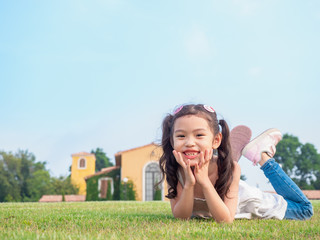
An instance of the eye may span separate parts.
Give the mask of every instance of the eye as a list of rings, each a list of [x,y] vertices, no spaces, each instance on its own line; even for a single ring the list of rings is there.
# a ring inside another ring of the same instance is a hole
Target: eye
[[[198,134],[195,136],[200,137],[206,136],[203,134]]]
[[[185,136],[181,134],[176,136],[178,138],[184,138]]]

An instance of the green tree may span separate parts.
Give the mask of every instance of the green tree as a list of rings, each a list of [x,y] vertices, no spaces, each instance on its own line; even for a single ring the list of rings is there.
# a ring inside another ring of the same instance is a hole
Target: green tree
[[[36,162],[36,158],[34,154],[30,153],[26,150],[19,150],[15,155],[20,161],[20,174],[21,172],[20,187],[21,187],[20,194],[23,201],[38,201],[40,197],[48,191],[48,186],[45,184],[50,182],[50,175],[46,167],[46,162]]]
[[[0,203],[1,201],[2,203],[7,195],[9,187],[10,189],[10,184],[6,176],[5,168],[4,165],[3,160],[0,160]],[[1,155],[0,155],[1,157],[3,156]]]
[[[50,190],[49,189],[50,194],[62,195],[63,197],[64,195],[77,194],[78,192],[78,188],[71,183],[71,179],[69,175],[68,177],[63,177],[61,176],[57,178],[55,177],[51,177]]]
[[[0,189],[1,193],[1,197],[0,201],[21,201],[23,196],[23,194],[21,191],[23,183],[24,185],[24,180],[22,175],[21,172],[21,159],[20,159],[15,155],[11,153],[9,153],[1,152],[1,164],[0,162],[1,174],[4,179],[5,179]]]
[[[241,174],[240,179],[244,181],[248,180],[247,179],[247,177],[243,174]]]
[[[48,171],[44,169],[37,169],[30,175],[28,179],[26,179],[27,184],[29,193],[29,196],[24,198],[23,201],[37,201],[42,197],[40,196],[44,195],[52,194],[52,188],[50,175]]]
[[[311,143],[302,144],[297,137],[289,134],[284,134],[283,139],[279,142],[277,146],[277,150],[275,156],[275,160],[281,164],[283,169],[297,184],[300,188],[305,189],[320,189],[320,155],[317,151],[315,147]]]
[[[113,165],[110,161],[110,160],[107,156],[105,152],[104,153],[102,148],[98,148],[94,151],[93,149],[91,152],[91,153],[95,154],[96,160],[96,171],[100,171],[101,169],[113,166]]]
[[[46,168],[46,162],[36,162],[35,156],[27,151],[20,150],[14,154],[12,153],[0,152],[0,202],[9,201],[38,201],[42,195],[53,194],[74,194],[78,191],[71,183],[70,178],[65,178],[61,177],[59,178],[51,177],[48,170]]]

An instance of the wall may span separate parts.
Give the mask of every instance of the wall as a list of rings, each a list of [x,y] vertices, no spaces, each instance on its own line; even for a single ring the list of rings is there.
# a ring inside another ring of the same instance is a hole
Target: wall
[[[84,179],[84,177],[95,173],[95,163],[96,159],[94,154],[90,154],[84,155],[83,155],[76,154],[72,155],[72,160],[71,177],[71,182],[79,188],[79,194],[82,195],[86,195],[86,183]],[[87,159],[86,160],[86,168],[82,169],[79,169],[78,163],[81,158]]]
[[[162,149],[158,146],[154,144],[150,144],[145,146],[138,148],[121,152],[121,179],[127,178],[133,181],[134,183],[138,201],[143,201],[144,199],[143,195],[144,191],[144,181],[143,177],[144,177],[143,171],[145,167],[149,162],[153,161],[158,163],[160,157],[162,153]],[[167,187],[165,183],[165,189],[162,194],[164,200],[164,196],[167,192]]]

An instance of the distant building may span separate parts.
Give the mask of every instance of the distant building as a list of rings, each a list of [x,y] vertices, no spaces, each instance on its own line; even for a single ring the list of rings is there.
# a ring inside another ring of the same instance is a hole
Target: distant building
[[[154,188],[155,184],[159,182],[161,175],[159,165],[159,159],[162,154],[162,150],[157,144],[152,143],[147,145],[119,152],[115,154],[116,166],[120,168],[120,173],[121,181],[131,180],[134,184],[137,196],[137,200],[140,201],[166,200],[164,196],[167,191],[167,183],[162,183],[159,188]]]
[[[71,180],[79,189],[79,195],[87,195],[87,200],[116,200],[120,199],[120,192],[121,184],[132,184],[136,193],[136,200],[141,201],[166,200],[164,196],[167,191],[167,187],[166,183],[163,183],[157,187],[154,186],[159,182],[161,175],[159,165],[159,159],[162,154],[162,149],[157,145],[153,143],[147,145],[119,152],[115,154],[116,166],[103,169],[99,172],[95,172],[95,162],[96,160],[94,154],[83,152],[72,154]]]
[[[108,200],[120,200],[120,172],[119,167],[115,166],[112,167],[104,168],[102,170],[91,175],[89,175],[84,178],[86,182],[87,185],[86,198],[87,201]]]
[[[63,196],[61,195],[43,195],[39,200],[39,202],[62,202],[63,198]]]
[[[63,195],[65,196],[59,195],[44,195],[40,198],[39,202],[46,202],[44,203],[53,202],[62,202],[64,196],[64,201],[69,202],[81,202],[85,201],[85,195]]]
[[[320,200],[320,190],[302,190],[302,191],[306,197],[310,200]]]
[[[79,194],[82,195],[86,195],[86,183],[84,178],[89,175],[91,175],[95,173],[95,164],[96,160],[95,155],[90,153],[84,152],[80,152],[70,155],[72,156],[71,177],[71,181],[73,184],[79,188]]]

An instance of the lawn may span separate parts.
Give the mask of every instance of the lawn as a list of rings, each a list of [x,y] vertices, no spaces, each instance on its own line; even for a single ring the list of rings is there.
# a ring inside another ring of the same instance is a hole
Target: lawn
[[[218,224],[211,220],[194,220],[186,221],[174,219],[172,216],[169,203],[165,202],[92,202],[70,203],[65,202],[59,203],[0,203],[0,239],[195,239],[202,239],[206,238],[211,239],[320,239],[320,201],[313,201],[314,211],[314,217],[310,220],[306,221],[274,220],[237,220],[232,224]]]

